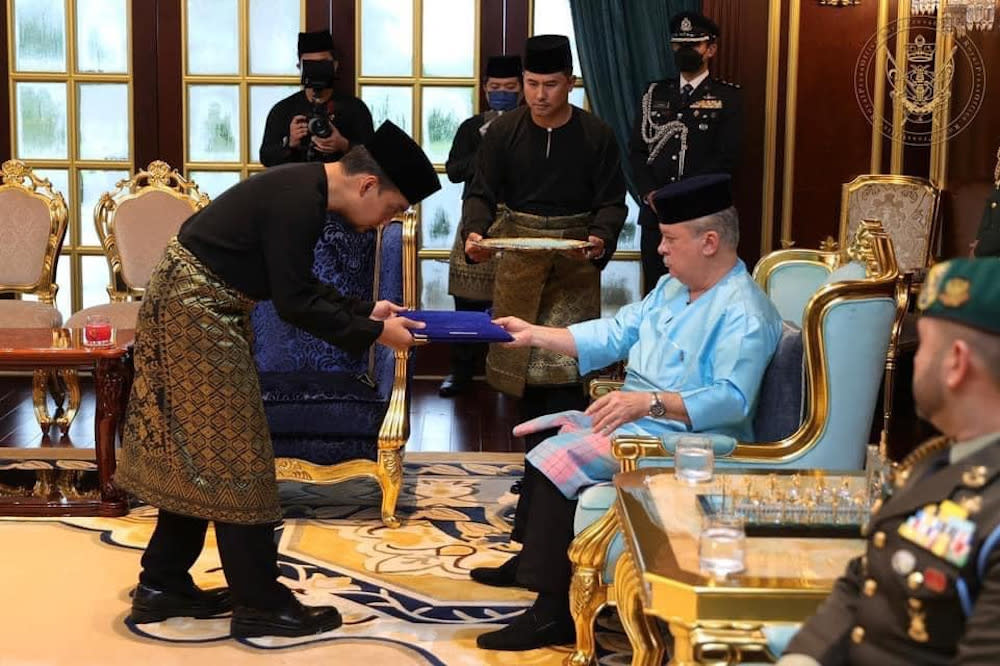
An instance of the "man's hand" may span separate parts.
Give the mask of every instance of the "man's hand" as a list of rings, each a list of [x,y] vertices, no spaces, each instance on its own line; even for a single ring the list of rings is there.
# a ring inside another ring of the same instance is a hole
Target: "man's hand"
[[[531,346],[533,341],[533,325],[523,320],[516,317],[502,317],[492,322],[502,328],[514,338],[513,342],[503,343],[503,346],[514,348]]]
[[[404,317],[393,316],[384,320],[384,326],[382,334],[377,339],[378,342],[397,351],[403,351],[417,344],[410,331],[425,328],[425,323],[411,320]]]
[[[346,153],[350,148],[349,142],[340,132],[335,126],[332,129],[332,134],[328,137],[324,138],[320,138],[313,136],[311,140],[316,149],[324,153]]]
[[[289,126],[288,141],[288,145],[293,148],[299,148],[303,139],[308,133],[308,125],[306,116],[301,114],[293,117]]]
[[[493,256],[494,251],[490,249],[481,247],[476,243],[484,238],[479,234],[472,231],[466,238],[464,250],[466,255],[476,263],[487,261]]]
[[[649,414],[650,394],[645,392],[627,391],[618,390],[608,393],[590,404],[585,413],[591,417],[594,431],[609,436],[614,430],[627,423],[637,420]]]
[[[374,307],[368,318],[378,321],[383,321],[406,310],[407,309],[388,300],[382,300],[375,303]]]
[[[590,260],[600,258],[604,252],[604,240],[596,236],[590,235],[587,240],[592,246],[574,250],[565,251],[563,254],[577,260]]]
[[[655,200],[653,196],[655,194],[655,190],[647,193],[643,199],[646,204],[655,212],[656,212]]]

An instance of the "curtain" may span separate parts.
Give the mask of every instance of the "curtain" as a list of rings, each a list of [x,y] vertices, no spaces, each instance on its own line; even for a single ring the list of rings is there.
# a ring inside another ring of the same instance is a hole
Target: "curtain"
[[[684,10],[700,11],[702,0],[571,0],[570,4],[577,46],[584,80],[591,107],[595,113],[612,127],[618,141],[629,191],[635,196],[636,192],[628,160],[628,144],[641,97],[650,81],[676,76],[669,39],[669,17]]]

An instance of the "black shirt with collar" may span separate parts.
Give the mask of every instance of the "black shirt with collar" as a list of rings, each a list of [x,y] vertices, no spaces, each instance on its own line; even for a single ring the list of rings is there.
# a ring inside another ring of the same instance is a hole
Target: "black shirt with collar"
[[[298,115],[309,117],[314,105],[306,97],[305,90],[301,90],[276,103],[268,114],[261,146],[259,152],[260,162],[266,166],[306,161],[308,135],[300,147],[294,148],[288,145],[287,140],[292,119]],[[332,121],[337,129],[352,146],[367,142],[374,133],[372,116],[366,104],[354,96],[334,94],[328,102],[328,109],[333,117]],[[322,159],[317,161],[330,162],[339,160],[345,153],[321,153]]]

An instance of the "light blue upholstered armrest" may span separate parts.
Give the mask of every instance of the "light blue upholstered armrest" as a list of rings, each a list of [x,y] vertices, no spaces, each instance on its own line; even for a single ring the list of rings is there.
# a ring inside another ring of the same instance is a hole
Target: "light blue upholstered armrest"
[[[660,436],[665,449],[673,455],[676,449],[677,444],[680,438],[687,437],[699,437],[711,439],[714,455],[716,458],[730,456],[736,448],[737,442],[735,438],[726,435],[705,433],[668,433]]]

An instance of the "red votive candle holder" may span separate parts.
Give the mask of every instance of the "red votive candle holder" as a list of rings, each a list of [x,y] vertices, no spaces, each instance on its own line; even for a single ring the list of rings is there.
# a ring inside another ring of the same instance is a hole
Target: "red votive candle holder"
[[[112,332],[112,326],[108,317],[101,315],[91,315],[87,317],[84,328],[84,344],[92,346],[105,346],[111,344]]]

